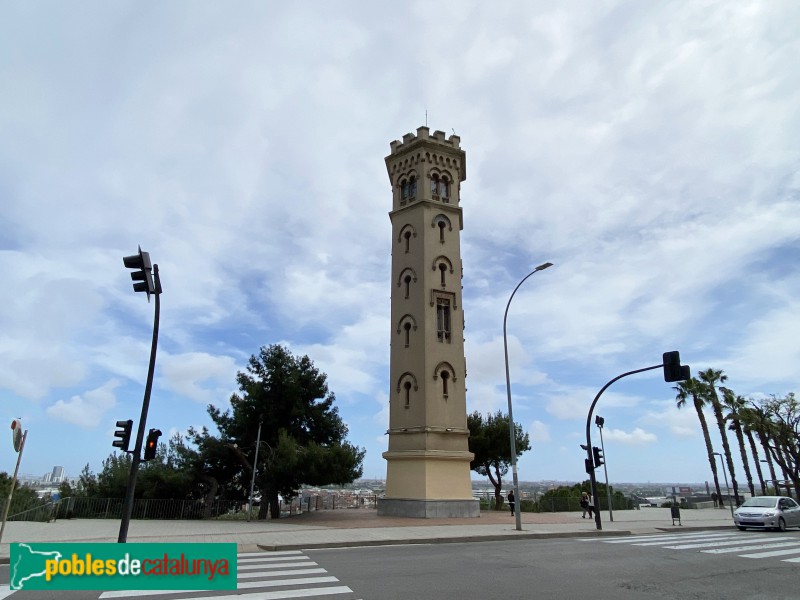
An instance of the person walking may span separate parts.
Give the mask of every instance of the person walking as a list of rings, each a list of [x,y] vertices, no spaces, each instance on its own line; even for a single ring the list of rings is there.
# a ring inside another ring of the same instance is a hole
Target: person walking
[[[587,492],[583,492],[581,497],[580,504],[583,510],[582,514],[582,518],[586,518],[586,514],[589,509],[589,503],[588,501],[589,497]]]
[[[513,490],[510,490],[507,496],[507,499],[510,509],[511,516],[515,514],[515,498]]]
[[[587,494],[588,498],[588,501],[587,510],[589,514],[589,519],[594,518],[594,513],[595,509],[594,504],[593,497],[591,494]]]

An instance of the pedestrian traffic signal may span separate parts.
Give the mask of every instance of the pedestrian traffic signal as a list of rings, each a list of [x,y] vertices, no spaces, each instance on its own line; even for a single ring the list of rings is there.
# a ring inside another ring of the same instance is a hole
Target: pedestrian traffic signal
[[[663,360],[664,378],[665,382],[672,382],[685,381],[691,378],[690,369],[689,365],[680,365],[680,355],[678,351],[672,351],[663,353]]]
[[[129,419],[124,421],[117,421],[116,424],[117,429],[114,433],[115,440],[111,443],[113,447],[120,448],[123,452],[127,452],[131,435],[133,421]]]
[[[148,435],[145,445],[144,451],[144,455],[142,460],[147,461],[155,458],[158,444],[158,440],[162,433],[159,429],[150,429]]]
[[[598,447],[593,447],[594,467],[597,468],[604,464],[604,460],[603,451]]]
[[[131,279],[137,283],[133,283],[133,288],[135,292],[146,292],[149,303],[150,294],[158,293],[155,286],[152,271],[153,271],[149,253],[142,251],[140,246],[139,246],[137,255],[128,256],[123,258],[124,266],[130,269],[138,269],[131,274]]]
[[[587,474],[591,474],[594,470],[594,466],[591,460],[587,458],[588,459],[584,459],[585,463],[585,469]]]

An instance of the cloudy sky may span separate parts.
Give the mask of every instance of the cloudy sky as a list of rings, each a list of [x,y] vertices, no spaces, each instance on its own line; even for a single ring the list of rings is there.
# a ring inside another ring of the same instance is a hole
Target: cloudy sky
[[[520,479],[584,479],[581,443],[588,407],[600,387],[622,372],[661,363],[662,352],[677,349],[693,372],[711,367],[724,370],[730,387],[743,396],[799,391],[800,315],[800,109],[800,3],[787,1],[403,2],[32,2],[17,0],[0,6],[0,257],[5,305],[0,317],[0,408],[7,421],[20,416],[30,435],[20,472],[40,475],[61,464],[73,476],[87,463],[96,472],[110,452],[115,420],[138,419],[149,357],[153,304],[134,292],[121,258],[142,246],[160,267],[163,285],[160,345],[148,425],[169,434],[209,423],[206,404],[224,407],[235,388],[235,374],[262,345],[280,343],[309,356],[327,376],[354,443],[366,448],[365,477],[384,477],[389,389],[391,190],[384,162],[391,142],[422,125],[460,135],[469,166],[462,190],[468,410],[507,411],[502,345],[502,315],[513,288],[536,265],[549,260],[556,265],[526,281],[511,305],[508,324],[514,416],[531,435],[533,449],[520,460]],[[611,481],[704,482],[711,476],[694,410],[676,408],[675,392],[657,370],[618,381],[599,401]],[[16,458],[9,439],[0,454],[0,470],[13,471]]]

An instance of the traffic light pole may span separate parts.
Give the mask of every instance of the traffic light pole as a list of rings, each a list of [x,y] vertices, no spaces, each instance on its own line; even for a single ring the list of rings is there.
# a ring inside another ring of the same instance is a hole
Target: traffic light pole
[[[126,543],[127,535],[133,506],[136,481],[145,432],[155,367],[160,317],[160,295],[161,289],[158,267],[156,263],[153,267],[153,274],[155,282],[155,300],[154,323],[148,372],[141,413],[137,434],[136,443],[132,455],[132,459],[126,493],[123,505],[123,510],[118,539],[118,543]]]
[[[587,416],[586,425],[586,441],[587,461],[586,463],[590,478],[592,499],[595,504],[594,509],[595,522],[597,530],[602,530],[602,526],[597,491],[597,485],[594,468],[589,469],[588,465],[594,466],[594,459],[591,438],[591,418],[595,407],[600,397],[608,387],[620,379],[630,375],[660,368],[664,366],[662,363],[657,365],[648,367],[627,372],[620,375],[611,380],[598,392],[591,405]]]
[[[614,521],[613,517],[612,496],[609,484],[607,470],[607,466],[604,458],[603,466],[604,470],[606,489],[607,487],[607,497],[609,514],[609,518],[612,523]],[[599,430],[601,442],[601,449],[605,458],[604,450],[603,432],[603,425],[602,421],[598,422],[599,417],[597,417],[595,422]]]

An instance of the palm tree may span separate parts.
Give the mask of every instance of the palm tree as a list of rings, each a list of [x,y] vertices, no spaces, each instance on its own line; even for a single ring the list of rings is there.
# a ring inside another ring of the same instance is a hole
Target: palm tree
[[[719,388],[723,393],[722,403],[729,410],[728,414],[724,417],[729,423],[728,429],[735,433],[739,446],[741,459],[751,496],[756,496],[745,445],[742,425],[738,413],[745,405],[745,399],[741,396],[736,396],[733,391],[725,387]]]
[[[763,472],[760,466],[761,462],[753,434],[755,430],[754,422],[758,421],[756,416],[752,407],[746,405],[739,408],[738,413],[739,421],[741,422],[743,431],[749,442],[751,452],[759,480],[763,496],[768,494]]]
[[[688,380],[680,382],[672,388],[678,392],[676,396],[677,406],[679,409],[686,406],[688,399],[691,398],[699,420],[703,434],[716,491],[716,495],[719,500],[719,508],[723,507],[722,497],[718,478],[716,462],[707,424],[703,411],[705,404],[705,400],[702,394],[702,383],[693,377]]]
[[[722,407],[717,394],[716,387],[718,383],[723,383],[727,380],[727,376],[720,370],[710,368],[698,373],[700,380],[704,384],[702,393],[712,408],[717,422],[723,447],[723,453],[727,464],[731,479],[735,501],[738,507],[739,502],[738,485],[735,475],[735,472],[725,426],[725,420],[722,413]]]
[[[769,445],[769,433],[771,424],[767,415],[763,408],[758,405],[751,399],[749,409],[746,414],[748,426],[756,432],[765,455],[770,472],[771,477],[771,481],[774,487],[774,493],[779,494],[776,474]]]

